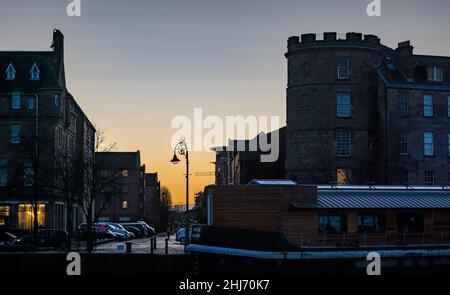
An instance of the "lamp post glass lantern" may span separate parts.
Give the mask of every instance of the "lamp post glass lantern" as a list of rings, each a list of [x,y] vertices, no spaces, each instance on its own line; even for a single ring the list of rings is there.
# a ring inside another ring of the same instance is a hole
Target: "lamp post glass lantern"
[[[186,204],[185,227],[185,240],[184,247],[186,252],[186,250],[189,234],[189,225],[188,227],[189,219],[189,165],[189,159],[188,148],[185,139],[182,139],[174,148],[173,158],[170,162],[176,165],[180,162],[180,160],[177,155],[177,154],[185,157],[186,161]]]

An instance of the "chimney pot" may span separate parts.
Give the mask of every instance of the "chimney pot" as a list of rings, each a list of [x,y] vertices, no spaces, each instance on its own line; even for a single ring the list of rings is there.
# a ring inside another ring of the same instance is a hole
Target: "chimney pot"
[[[308,43],[315,42],[316,40],[316,34],[312,33],[308,33],[310,34],[302,34],[301,37],[301,42],[304,43]]]
[[[324,35],[324,41],[336,41],[337,37],[337,33],[335,32],[325,32]]]

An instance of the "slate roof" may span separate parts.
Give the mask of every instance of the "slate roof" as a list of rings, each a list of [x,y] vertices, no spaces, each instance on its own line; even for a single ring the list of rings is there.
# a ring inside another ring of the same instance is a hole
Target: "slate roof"
[[[63,81],[59,81],[58,74],[60,72],[61,62],[55,58],[54,52],[50,51],[49,52],[15,51],[0,51],[0,93],[7,93],[18,90],[25,92],[36,92],[37,89],[42,88],[50,88],[65,89],[65,85],[62,85]],[[34,81],[30,80],[30,70],[35,62],[40,71],[40,80]],[[16,76],[14,80],[6,80],[6,70],[11,62],[16,70]]]
[[[140,152],[139,151],[135,152],[96,152],[96,160],[102,168],[106,170],[127,169],[131,170],[134,169],[139,169],[140,165]]]

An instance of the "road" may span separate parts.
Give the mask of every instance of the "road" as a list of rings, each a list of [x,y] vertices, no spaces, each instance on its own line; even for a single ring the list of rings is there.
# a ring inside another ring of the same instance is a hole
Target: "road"
[[[125,242],[111,242],[99,245],[98,245],[93,253],[118,253],[125,252]],[[132,253],[151,253],[150,244],[150,238],[142,238],[140,239],[129,240],[132,244]],[[181,255],[185,254],[184,249],[184,245],[180,244],[180,242],[175,241],[175,237],[173,234],[168,241],[168,254],[173,255]],[[165,254],[165,241],[166,235],[157,237],[156,248],[154,251],[154,254]],[[118,250],[119,246],[123,246],[123,250]]]

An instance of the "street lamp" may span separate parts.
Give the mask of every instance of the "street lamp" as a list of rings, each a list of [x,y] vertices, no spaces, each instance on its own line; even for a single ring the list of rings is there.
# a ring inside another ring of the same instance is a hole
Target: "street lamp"
[[[186,207],[185,228],[185,235],[186,233],[185,243],[184,247],[186,252],[188,238],[189,236],[189,230],[188,223],[189,219],[188,215],[189,209],[189,161],[188,148],[185,139],[182,139],[174,148],[174,152],[172,160],[170,162],[176,165],[180,162],[180,160],[177,156],[177,152],[180,155],[185,157],[186,161]]]

